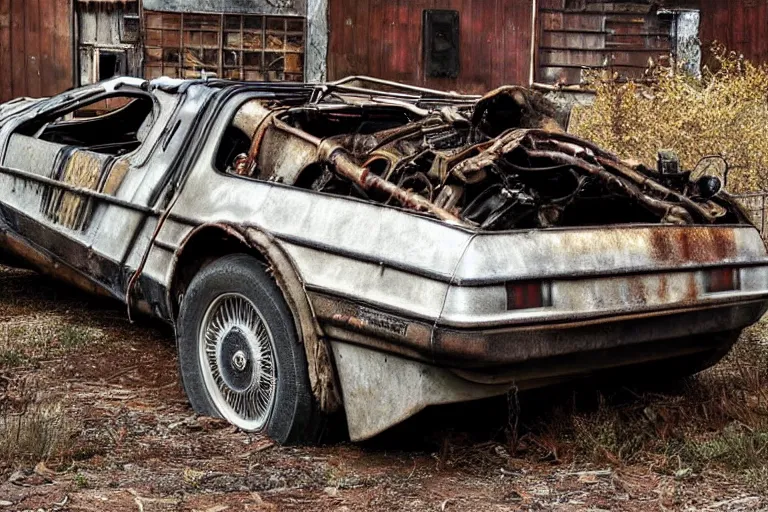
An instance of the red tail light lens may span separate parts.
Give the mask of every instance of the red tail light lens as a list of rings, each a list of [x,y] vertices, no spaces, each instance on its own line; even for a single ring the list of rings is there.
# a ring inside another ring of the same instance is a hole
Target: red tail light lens
[[[533,309],[547,307],[552,306],[551,295],[551,283],[538,281],[526,281],[524,282],[509,282],[506,284],[507,300],[507,310],[514,310]]]
[[[729,268],[723,268],[706,271],[705,276],[705,289],[707,293],[720,293],[739,290],[740,286],[739,273],[737,269]]]

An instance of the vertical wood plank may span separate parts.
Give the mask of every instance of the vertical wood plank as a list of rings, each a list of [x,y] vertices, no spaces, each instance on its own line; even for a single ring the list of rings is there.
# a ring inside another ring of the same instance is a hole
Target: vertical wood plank
[[[411,6],[409,0],[398,0],[395,23],[396,43],[395,47],[397,66],[395,77],[398,81],[407,82],[414,82],[417,74],[416,60],[412,59],[415,40],[413,36],[418,32],[411,23]]]
[[[11,44],[11,0],[0,0],[0,101],[4,102],[12,99],[13,95],[12,85]]]
[[[369,13],[370,7],[368,0],[359,0],[353,3],[350,7],[354,6],[355,12],[355,28],[353,46],[354,44],[354,59],[351,63],[351,71],[353,74],[370,75],[369,55],[370,49],[370,41],[368,35],[370,23]]]
[[[747,39],[748,37],[747,31],[745,25],[744,6],[742,2],[729,4],[731,21],[731,28],[729,42],[729,49],[740,51],[747,48],[749,43]]]
[[[39,17],[41,26],[40,35],[40,66],[41,94],[44,96],[51,96],[61,92],[58,88],[56,83],[53,63],[55,38],[54,29],[56,23],[54,2],[40,0],[39,9]]]
[[[357,24],[356,14],[356,10],[353,2],[346,0],[344,8],[341,14],[341,25],[342,43],[344,50],[343,54],[344,74],[346,76],[354,73],[356,59],[355,50],[355,43],[356,35],[360,38],[359,28]]]
[[[502,8],[503,0],[495,0],[493,3],[493,11],[492,30],[490,36],[490,42],[488,46],[490,65],[491,66],[488,86],[489,89],[497,87],[503,84],[504,80],[504,70],[507,65],[507,56],[504,50],[503,9]]]
[[[26,56],[27,94],[33,97],[40,97],[42,94],[42,84],[40,68],[40,40],[41,36],[40,25],[40,0],[24,0],[25,8],[25,34]]]
[[[505,68],[504,83],[525,85],[529,82],[531,56],[532,10],[532,2],[525,0],[505,0],[504,11],[504,31],[505,35],[504,46],[504,51],[507,56],[507,62]]]
[[[11,0],[11,55],[12,97],[27,95],[26,49],[25,26],[25,0]]]
[[[768,7],[768,3],[762,3],[758,6],[759,12],[757,17],[758,21],[757,24],[758,30],[757,34],[759,41],[758,55],[757,55],[755,60],[761,63],[768,62],[768,32]]]
[[[344,0],[331,0],[329,4],[329,47],[327,60],[328,70],[328,76],[331,81],[337,80],[343,77],[344,71],[340,62],[343,57],[343,48],[340,21],[341,14],[340,13],[344,6]]]
[[[415,50],[415,55],[413,55],[413,50],[409,58],[414,62],[413,79],[414,83],[422,86],[426,86],[428,81],[425,75],[424,50],[423,32],[424,30],[424,10],[435,8],[434,4],[435,0],[427,0],[422,2],[414,2],[409,5],[409,18],[411,27],[408,31],[409,37],[409,46]]]
[[[370,36],[369,49],[370,47],[368,58],[372,76],[376,77],[385,78],[383,71],[383,42],[385,21],[384,18],[384,4],[385,0],[368,0],[370,7],[370,14],[369,19],[371,20],[369,38]]]
[[[381,20],[382,24],[381,53],[382,70],[387,78],[392,78],[397,79],[393,72],[397,67],[395,48],[396,40],[395,19],[397,4],[397,0],[388,0],[384,2],[382,13],[383,15]]]
[[[54,43],[54,56],[53,73],[55,84],[55,88],[59,91],[64,91],[74,86],[74,67],[73,48],[74,28],[72,25],[72,0],[53,0],[52,4],[56,21],[53,31]]]

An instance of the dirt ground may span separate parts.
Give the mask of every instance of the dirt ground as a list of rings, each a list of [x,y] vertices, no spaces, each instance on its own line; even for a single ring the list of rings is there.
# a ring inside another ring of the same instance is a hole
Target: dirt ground
[[[0,456],[0,511],[34,510],[113,511],[394,510],[434,511],[579,510],[767,510],[768,438],[765,427],[764,381],[748,381],[727,370],[700,382],[682,384],[663,391],[606,393],[574,387],[428,411],[380,439],[360,445],[336,441],[317,448],[276,447],[265,437],[244,434],[219,421],[194,416],[179,385],[172,331],[147,321],[130,324],[121,305],[88,297],[29,272],[0,268]],[[743,343],[765,347],[762,330]],[[735,390],[720,399],[721,389]]]

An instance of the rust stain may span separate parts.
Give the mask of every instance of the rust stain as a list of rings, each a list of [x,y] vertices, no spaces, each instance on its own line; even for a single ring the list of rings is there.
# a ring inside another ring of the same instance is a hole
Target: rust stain
[[[27,262],[33,268],[42,273],[76,287],[86,292],[99,296],[112,298],[112,295],[104,289],[69,267],[60,264],[48,255],[31,247],[15,236],[8,233],[0,232],[0,243],[5,250]]]
[[[698,298],[698,287],[696,278],[695,274],[690,274],[688,278],[686,298],[685,299],[686,302],[695,302]]]
[[[645,283],[642,276],[634,276],[627,279],[627,285],[629,289],[630,302],[634,304],[647,304],[647,292]]]
[[[650,242],[653,258],[660,263],[672,264],[695,263],[715,263],[730,259],[736,256],[738,249],[733,229],[688,228],[686,229],[673,229],[651,230],[650,235]]]
[[[659,278],[659,286],[657,295],[661,303],[665,303],[669,301],[669,286],[668,277],[665,275],[661,275]]]
[[[368,322],[362,319],[355,317],[347,315],[339,314],[334,314],[332,318],[333,321],[339,323],[344,324],[357,329],[364,329],[368,327]]]

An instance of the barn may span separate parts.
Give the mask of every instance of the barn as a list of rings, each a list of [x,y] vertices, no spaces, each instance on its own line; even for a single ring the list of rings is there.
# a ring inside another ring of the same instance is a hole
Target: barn
[[[151,77],[187,77],[215,76],[238,80],[313,81],[334,80],[350,75],[365,75],[470,93],[483,91],[506,83],[566,87],[580,82],[584,68],[607,69],[620,78],[639,78],[649,62],[683,62],[695,73],[706,59],[710,43],[719,41],[753,61],[768,62],[768,2],[751,0],[613,0],[65,0],[0,0],[0,101],[19,96],[44,96],[120,74]]]

